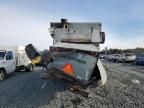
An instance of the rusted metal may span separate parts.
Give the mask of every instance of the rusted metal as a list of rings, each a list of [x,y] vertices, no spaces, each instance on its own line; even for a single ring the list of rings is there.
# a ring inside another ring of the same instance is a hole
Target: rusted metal
[[[71,92],[81,95],[86,98],[89,96],[89,93],[85,91],[83,91],[79,85],[71,85],[69,89]]]

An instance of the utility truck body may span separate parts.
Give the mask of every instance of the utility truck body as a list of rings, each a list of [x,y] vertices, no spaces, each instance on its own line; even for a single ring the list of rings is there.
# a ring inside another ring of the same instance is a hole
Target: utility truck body
[[[15,70],[19,71],[17,70],[21,70],[25,69],[27,71],[32,71],[32,63],[28,57],[25,51],[25,47],[19,46],[0,46],[0,80],[3,80],[6,76],[7,74],[15,71]]]

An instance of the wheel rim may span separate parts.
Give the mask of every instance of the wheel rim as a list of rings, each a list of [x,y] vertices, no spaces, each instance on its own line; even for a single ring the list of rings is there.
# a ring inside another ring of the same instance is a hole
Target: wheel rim
[[[4,73],[0,73],[0,80],[3,80],[5,76]]]

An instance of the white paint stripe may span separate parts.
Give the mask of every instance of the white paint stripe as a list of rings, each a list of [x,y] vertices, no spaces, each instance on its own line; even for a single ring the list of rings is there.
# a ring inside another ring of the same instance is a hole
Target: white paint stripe
[[[44,89],[46,87],[47,83],[46,82],[42,84],[44,85],[41,86],[41,89]]]
[[[135,79],[134,80],[130,80],[135,84],[139,84],[141,82],[139,80]]]

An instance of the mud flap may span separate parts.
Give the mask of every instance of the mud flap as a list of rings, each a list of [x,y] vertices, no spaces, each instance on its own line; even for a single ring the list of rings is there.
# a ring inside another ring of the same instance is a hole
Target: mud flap
[[[100,75],[101,79],[101,85],[104,85],[105,84],[107,80],[107,76],[106,71],[103,66],[100,60],[98,58],[97,65]]]

